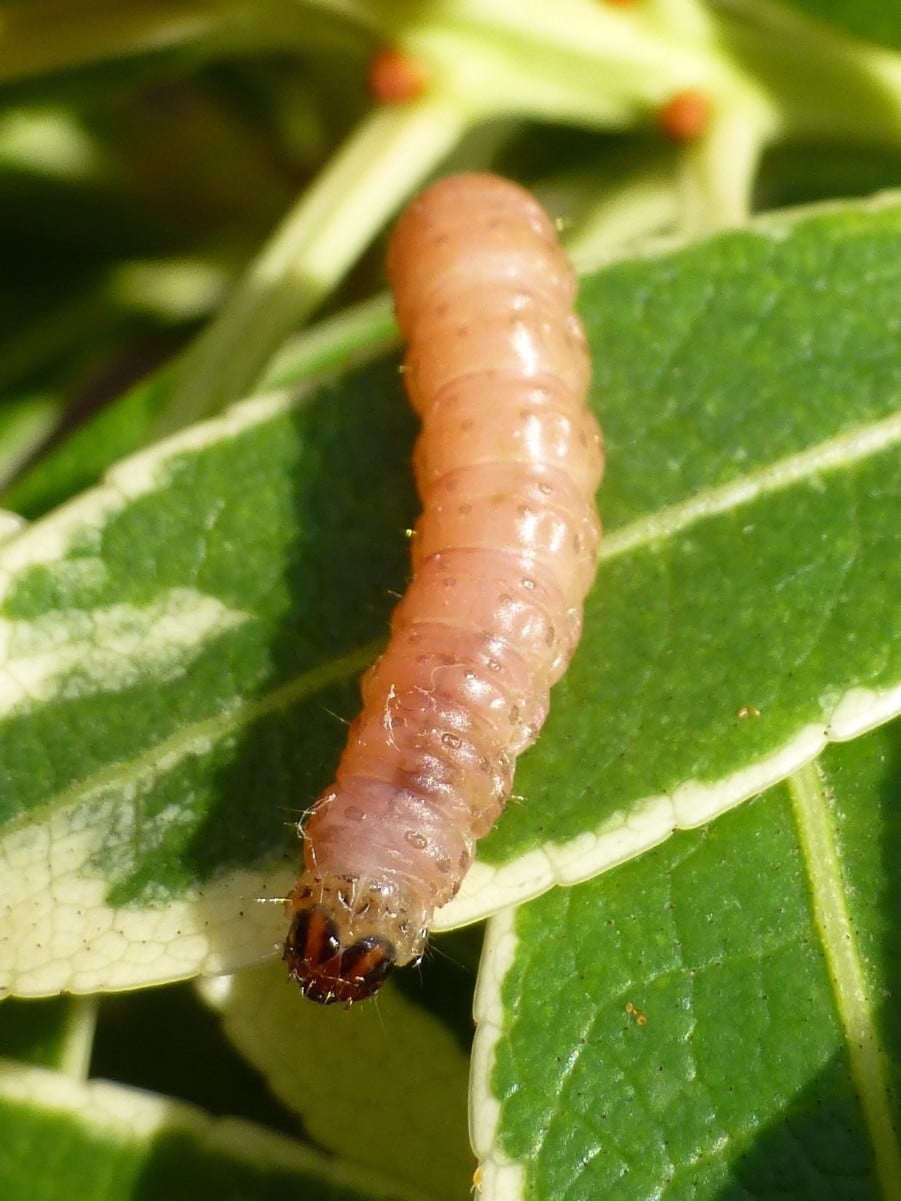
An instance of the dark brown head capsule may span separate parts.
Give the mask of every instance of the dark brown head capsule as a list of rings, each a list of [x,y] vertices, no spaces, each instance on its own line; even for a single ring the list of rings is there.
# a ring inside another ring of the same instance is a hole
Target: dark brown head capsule
[[[295,979],[306,997],[321,1004],[343,1003],[350,1004],[370,997],[377,992],[389,974],[396,960],[395,948],[387,939],[373,935],[362,938],[346,948],[342,948],[336,923],[319,906],[300,910],[295,914],[286,940],[283,958],[288,964],[291,976]]]

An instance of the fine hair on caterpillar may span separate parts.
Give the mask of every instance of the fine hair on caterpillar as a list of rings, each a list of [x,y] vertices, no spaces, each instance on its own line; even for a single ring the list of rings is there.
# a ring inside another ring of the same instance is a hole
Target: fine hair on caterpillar
[[[284,957],[305,995],[321,1003],[350,1003],[374,995],[392,969],[421,958],[435,910],[454,897],[473,859],[476,842],[491,829],[510,797],[515,760],[535,740],[548,712],[550,688],[566,670],[580,637],[584,598],[594,577],[601,531],[593,499],[604,467],[600,429],[585,403],[590,367],[582,326],[573,309],[577,282],[548,217],[529,192],[493,175],[475,174],[445,178],[415,199],[400,218],[390,241],[388,267],[398,323],[407,343],[403,379],[412,405],[423,421],[413,462],[423,508],[411,541],[412,581],[392,614],[390,644],[361,682],[363,709],[351,724],[334,783],[316,802],[302,829],[303,871],[286,904],[291,921]]]

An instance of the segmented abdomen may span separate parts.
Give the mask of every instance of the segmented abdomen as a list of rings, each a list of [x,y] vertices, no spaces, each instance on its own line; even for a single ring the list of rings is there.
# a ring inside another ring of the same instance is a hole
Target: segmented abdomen
[[[564,673],[580,637],[582,604],[594,576],[600,533],[594,499],[603,464],[600,430],[585,403],[590,367],[582,327],[572,308],[577,283],[550,221],[536,201],[518,186],[491,175],[462,175],[437,183],[410,204],[394,231],[387,263],[399,325],[408,343],[404,377],[412,405],[423,419],[414,466],[424,508],[412,541],[413,580],[392,617],[390,645],[362,681],[363,710],[351,727],[334,785],[319,798],[303,831],[304,871],[288,902],[293,919],[285,957],[306,994],[320,1001],[354,1001],[375,992],[391,967],[420,957],[434,910],[453,898],[472,860],[476,840],[492,827],[510,794],[515,757],[535,740],[548,711],[550,686]]]

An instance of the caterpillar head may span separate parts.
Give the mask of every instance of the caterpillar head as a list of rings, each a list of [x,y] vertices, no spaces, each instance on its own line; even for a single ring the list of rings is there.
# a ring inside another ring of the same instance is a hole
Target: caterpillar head
[[[313,909],[301,909],[295,914],[285,944],[284,959],[293,978],[297,981],[304,996],[323,1005],[331,1005],[337,1000],[347,1005],[374,995],[384,984],[398,955],[387,939],[372,933],[349,946],[342,946],[336,923],[316,905]]]
[[[428,916],[408,900],[404,900],[394,885],[359,876],[337,876],[306,869],[287,899],[290,926],[283,957],[305,996],[321,1004],[352,1003],[375,995],[394,967],[420,959],[427,939]]]
[[[290,974],[297,981],[305,997],[322,1004],[342,1003],[349,1004],[371,997],[378,991],[394,966],[397,956],[394,946],[387,938],[372,934],[360,938],[349,945],[342,945],[337,924],[319,905],[299,910],[294,915],[286,941],[283,957],[288,964]]]

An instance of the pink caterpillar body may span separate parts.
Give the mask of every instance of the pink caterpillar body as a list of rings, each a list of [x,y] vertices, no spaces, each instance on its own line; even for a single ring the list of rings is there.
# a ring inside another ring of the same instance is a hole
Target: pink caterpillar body
[[[564,673],[580,637],[583,602],[594,576],[601,532],[593,498],[604,466],[600,431],[584,400],[591,371],[582,328],[573,308],[577,282],[547,216],[530,194],[497,176],[462,175],[437,183],[410,204],[395,229],[387,259],[398,322],[408,344],[404,376],[412,405],[423,419],[414,466],[424,508],[413,538],[413,580],[392,617],[390,645],[362,681],[363,709],[351,727],[334,785],[318,799],[302,832],[304,870],[287,903],[292,920],[284,956],[306,996],[323,1003],[355,1001],[374,994],[392,967],[421,957],[434,910],[452,899],[472,861],[476,841],[494,825],[510,794],[516,756],[535,740],[548,712],[550,686]]]

